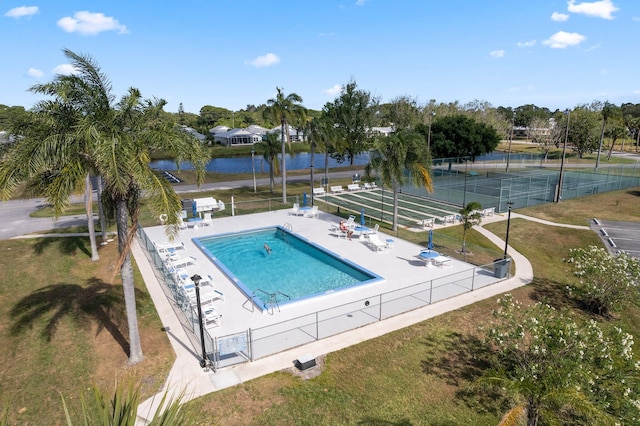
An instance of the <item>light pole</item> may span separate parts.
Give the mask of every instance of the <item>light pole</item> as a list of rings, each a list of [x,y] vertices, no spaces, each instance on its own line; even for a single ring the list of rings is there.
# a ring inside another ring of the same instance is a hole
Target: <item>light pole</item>
[[[253,184],[254,194],[256,193],[257,189],[256,184],[255,165],[254,158],[255,150],[253,146],[252,147],[251,152],[252,164],[253,180]]]
[[[567,115],[567,119],[565,136],[562,154],[560,171],[559,173],[558,188],[556,192],[556,198],[555,202],[559,202],[562,197],[562,192],[564,167],[566,151],[569,130],[570,116],[570,110],[566,108],[565,112]]]
[[[431,127],[434,116],[435,118],[436,112],[434,111],[433,110],[430,114],[429,124],[428,133],[428,147],[430,151],[431,132]]]
[[[505,247],[504,252],[503,259],[504,261],[507,257],[507,252],[509,237],[510,224],[510,220],[512,205],[515,204],[511,201],[507,201],[508,209],[508,215],[507,226],[505,242]]]
[[[204,337],[204,331],[202,317],[202,309],[201,305],[199,285],[202,277],[195,273],[191,278],[195,286],[196,296],[196,300],[198,315],[198,319],[200,335],[202,354],[202,359],[200,360],[200,364],[201,368],[205,368],[207,365],[207,358]]]
[[[508,148],[507,162],[506,165],[506,173],[510,172],[509,171],[510,161],[511,150],[511,146],[513,138],[515,122],[515,118],[516,114],[514,110],[512,120],[512,126],[511,131]]]

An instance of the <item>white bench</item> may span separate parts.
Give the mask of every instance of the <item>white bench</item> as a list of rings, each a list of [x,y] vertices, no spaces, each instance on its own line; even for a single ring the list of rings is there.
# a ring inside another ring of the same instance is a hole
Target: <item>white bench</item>
[[[448,257],[440,255],[432,259],[432,263],[436,266],[438,266],[442,268],[452,266],[452,259]]]
[[[493,216],[495,211],[495,207],[491,207],[493,208],[487,208],[483,210],[482,211],[481,215],[485,217],[492,216]]]
[[[324,195],[325,193],[324,187],[321,187],[317,188],[313,188],[313,192],[314,196],[320,195]]]
[[[371,182],[373,183],[364,183],[363,185],[363,189],[367,190],[372,189],[378,188],[375,182]]]
[[[434,218],[426,218],[428,219],[424,219],[417,223],[424,229],[431,228],[434,226]]]
[[[360,190],[360,185],[356,183],[352,184],[347,185],[347,189],[350,191],[355,191]]]
[[[332,193],[340,193],[344,191],[343,187],[340,185],[338,186],[331,186],[330,189]]]

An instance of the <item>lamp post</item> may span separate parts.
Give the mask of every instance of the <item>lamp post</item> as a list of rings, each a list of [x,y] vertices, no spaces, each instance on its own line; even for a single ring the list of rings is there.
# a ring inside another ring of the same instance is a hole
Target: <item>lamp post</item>
[[[199,285],[202,277],[195,273],[191,278],[195,286],[196,296],[196,300],[198,315],[198,320],[200,335],[202,354],[202,359],[200,360],[200,364],[201,368],[205,368],[207,365],[207,358],[204,337],[204,330],[202,316],[202,310],[200,296]]]
[[[556,192],[556,198],[555,202],[559,202],[562,197],[562,192],[564,168],[566,150],[568,139],[569,128],[570,118],[570,110],[566,108],[565,112],[567,115],[567,119],[565,136],[562,154],[560,171],[559,173],[558,188]]]
[[[513,138],[514,133],[515,119],[516,114],[514,110],[512,120],[512,126],[511,131],[508,148],[507,162],[506,165],[506,173],[510,172],[509,171],[510,161],[511,150],[511,146]]]
[[[431,130],[431,127],[434,116],[435,118],[436,112],[434,111],[433,110],[430,114],[429,124],[428,133],[428,147],[430,151]]]
[[[515,204],[511,201],[507,201],[508,209],[508,215],[507,226],[505,242],[505,247],[504,252],[503,259],[504,261],[507,257],[507,252],[509,237],[510,224],[510,220],[512,205]]]
[[[253,184],[254,194],[255,194],[257,190],[256,185],[255,165],[254,157],[255,151],[255,150],[253,146],[252,147],[251,152],[252,164],[253,180]]]

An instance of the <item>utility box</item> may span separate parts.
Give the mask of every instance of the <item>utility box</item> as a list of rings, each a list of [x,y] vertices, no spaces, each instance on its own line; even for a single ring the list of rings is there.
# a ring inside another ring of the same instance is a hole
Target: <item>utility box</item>
[[[494,276],[497,278],[504,278],[508,276],[510,269],[511,258],[507,258],[505,259],[498,259],[494,260]]]

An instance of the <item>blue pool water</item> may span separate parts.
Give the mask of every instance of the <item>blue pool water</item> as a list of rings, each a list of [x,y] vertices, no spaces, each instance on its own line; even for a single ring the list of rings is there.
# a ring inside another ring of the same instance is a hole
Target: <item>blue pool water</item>
[[[380,280],[379,276],[352,263],[295,234],[290,233],[281,227],[276,227],[195,239],[195,243],[249,298],[253,296],[259,306],[265,306],[267,294],[278,294],[278,302],[282,304],[288,301],[282,294],[289,296],[291,300],[299,300],[362,284]],[[270,255],[264,248],[265,243],[272,249]]]

